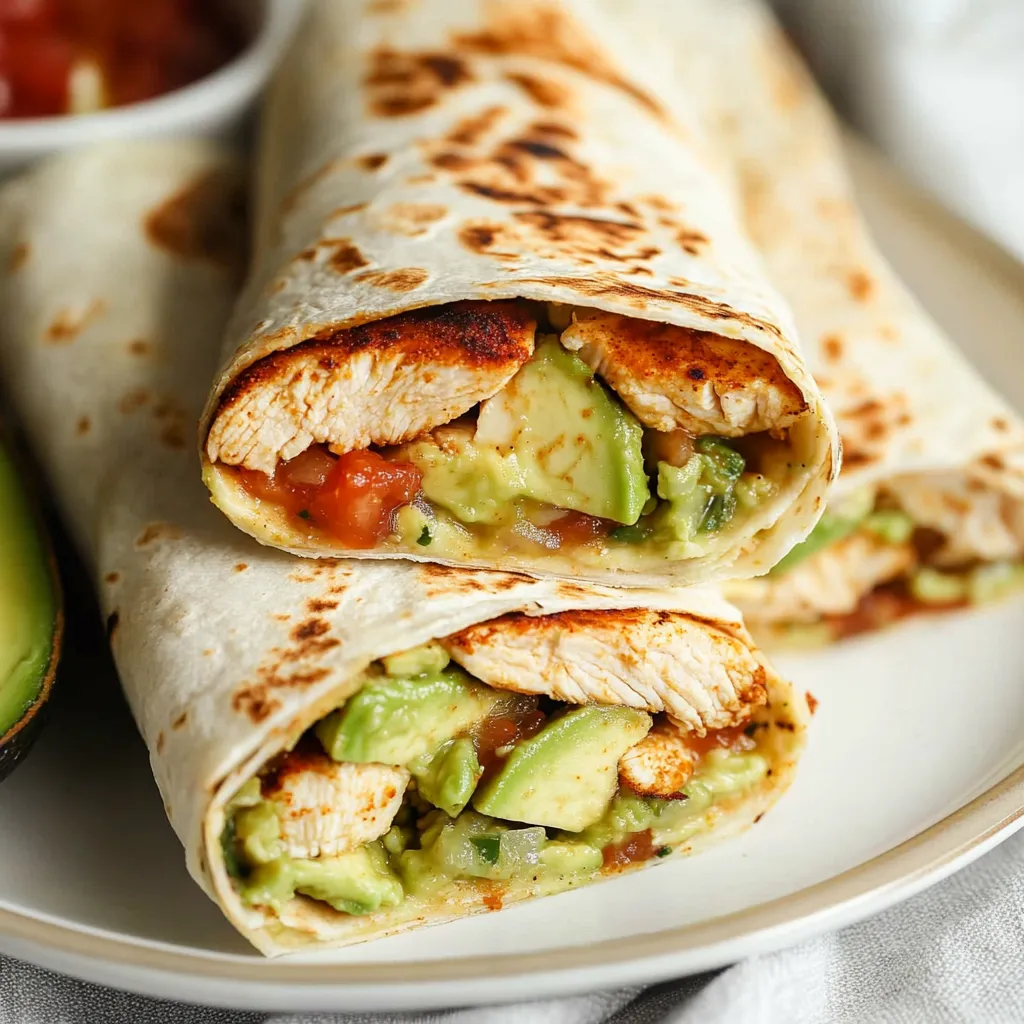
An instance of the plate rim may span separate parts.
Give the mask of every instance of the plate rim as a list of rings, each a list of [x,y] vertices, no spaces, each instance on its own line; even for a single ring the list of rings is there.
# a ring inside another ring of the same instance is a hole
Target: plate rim
[[[182,1000],[182,982],[193,983],[184,999],[237,1008],[309,1010],[429,1008],[540,997],[667,979],[719,967],[751,954],[769,952],[878,913],[950,875],[1024,827],[1024,768],[1022,764],[969,802],[907,840],[850,869],[792,893],[727,914],[671,928],[553,950],[479,955],[468,958],[344,964],[302,962],[203,952],[115,934],[0,905],[0,951],[50,969],[153,996]],[[846,130],[843,140],[849,162],[866,178],[892,194],[901,207],[950,239],[963,253],[1016,291],[1024,290],[1024,266],[998,244],[908,180],[865,141]],[[529,982],[528,991],[514,983]]]

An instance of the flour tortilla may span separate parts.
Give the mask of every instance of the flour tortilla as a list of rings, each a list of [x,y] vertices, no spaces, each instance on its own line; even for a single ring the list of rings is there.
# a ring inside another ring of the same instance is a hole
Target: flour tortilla
[[[914,299],[879,252],[862,219],[843,159],[839,127],[826,101],[766,5],[756,0],[597,0],[622,48],[643,47],[648,57],[644,69],[651,87],[670,105],[696,111],[714,152],[721,180],[730,181],[746,228],[763,258],[768,276],[792,308],[811,368],[836,417],[843,444],[843,471],[830,499],[836,502],[862,489],[920,474],[936,482],[935,502],[962,500],[961,496],[943,497],[938,487],[1002,495],[1008,524],[1024,520],[1024,424]],[[774,597],[770,580],[750,580],[731,585],[730,592],[752,619],[771,614]]]
[[[262,547],[236,530],[211,506],[196,473],[191,436],[236,286],[239,263],[239,170],[223,153],[200,142],[114,144],[58,157],[0,192],[0,294],[5,312],[0,338],[0,371],[96,582],[116,662],[170,820],[185,849],[189,871],[244,936],[269,955],[312,944],[343,944],[485,910],[481,901],[463,892],[443,905],[412,904],[365,918],[346,917],[299,900],[288,910],[286,926],[242,905],[226,873],[220,843],[225,804],[243,782],[352,691],[368,662],[515,610],[537,615],[569,609],[649,607],[681,610],[728,630],[753,648],[737,612],[711,590],[628,590],[406,562],[305,561]],[[773,731],[772,776],[741,799],[711,808],[702,832],[681,853],[749,826],[787,788],[803,741],[807,704],[766,665],[772,718],[788,724]]]
[[[791,429],[794,475],[778,495],[759,506],[733,535],[699,557],[648,573],[582,568],[557,553],[515,563],[519,568],[631,585],[698,582],[764,572],[812,528],[838,464],[834,425],[803,362],[790,312],[765,280],[757,255],[743,236],[726,192],[706,165],[703,145],[687,111],[672,111],[621,73],[643,65],[642,51],[616,64],[590,37],[591,12],[548,0],[420,0],[413,4],[368,4],[363,0],[317,0],[271,88],[263,120],[253,275],[227,331],[225,359],[206,406],[199,436],[205,475],[216,502],[239,527],[265,543],[307,555],[331,554],[332,548],[247,494],[205,443],[222,398],[260,359],[340,329],[407,311],[467,299],[521,298],[559,302],[707,331],[747,342],[772,354],[807,401],[807,410]],[[594,231],[606,224],[627,225],[628,241],[615,241]],[[264,421],[262,407],[246,423],[255,437]],[[360,550],[355,558],[396,557]],[[682,376],[688,367],[678,364],[665,372]]]

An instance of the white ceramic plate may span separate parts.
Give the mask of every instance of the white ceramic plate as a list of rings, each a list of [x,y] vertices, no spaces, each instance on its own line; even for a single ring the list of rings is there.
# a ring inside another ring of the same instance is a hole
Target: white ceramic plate
[[[531,998],[665,978],[714,967],[855,921],[907,897],[974,859],[1024,823],[1024,602],[1016,600],[976,613],[925,620],[821,654],[780,658],[780,667],[821,700],[799,779],[783,802],[747,835],[708,854],[502,912],[332,953],[264,961],[251,951],[186,875],[181,849],[164,819],[147,760],[103,655],[73,637],[51,722],[32,757],[0,789],[0,950],[81,977],[160,996],[249,1008],[305,1010],[407,1008]],[[1024,273],[997,249],[897,181],[859,149],[853,163],[866,207],[887,253],[930,308],[1019,406],[1024,404]]]

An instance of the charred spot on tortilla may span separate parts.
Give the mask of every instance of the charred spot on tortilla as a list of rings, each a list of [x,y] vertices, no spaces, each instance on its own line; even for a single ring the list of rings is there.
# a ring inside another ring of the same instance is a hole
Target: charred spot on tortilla
[[[707,237],[698,231],[684,228],[677,233],[676,240],[680,247],[686,252],[691,255],[699,255],[702,248],[707,245],[709,241]]]
[[[330,631],[330,627],[329,623],[322,619],[316,618],[312,618],[295,627],[291,634],[291,638],[297,643],[302,643],[322,636]]]
[[[821,345],[824,356],[827,361],[834,362],[839,361],[843,355],[843,345],[841,337],[838,334],[832,333],[825,336],[821,341]]]
[[[375,152],[361,155],[354,159],[355,166],[361,170],[369,173],[381,169],[389,161],[389,156],[384,153]]]
[[[496,223],[469,222],[460,229],[458,235],[460,242],[467,248],[475,252],[485,252],[494,246],[497,234],[502,230],[503,225]]]
[[[999,453],[990,453],[981,457],[979,461],[983,465],[997,471],[1004,471],[1007,467],[1005,459]]]
[[[433,203],[401,202],[393,204],[385,210],[380,219],[382,226],[390,232],[413,237],[424,234],[431,225],[443,219],[449,211],[443,204]]]
[[[113,571],[106,574],[104,578],[106,583],[111,585],[115,584],[119,581],[120,577],[120,573]]]
[[[389,270],[370,270],[356,276],[355,280],[392,291],[401,293],[411,291],[423,285],[429,279],[429,274],[425,269],[412,267]]]
[[[365,202],[361,202],[337,207],[328,216],[328,220],[334,220],[360,212],[367,208],[369,204]]]
[[[991,425],[994,430],[1001,432],[1006,432],[1010,429],[1010,425],[1006,418],[1001,416],[995,416],[991,421]]]
[[[670,121],[670,117],[658,100],[624,76],[613,64],[606,53],[592,40],[583,25],[570,17],[559,7],[541,2],[509,9],[497,4],[491,7],[491,16],[480,31],[453,34],[452,40],[456,48],[474,55],[496,57],[519,56],[561,65],[623,93],[660,121]]]
[[[162,754],[165,746],[165,734],[161,729],[158,733],[155,745],[156,752],[158,755]]]
[[[233,567],[235,572],[242,572],[246,571],[249,567],[247,563],[242,562],[237,564]]]
[[[588,261],[603,260],[626,263],[647,261],[660,253],[656,247],[641,244],[645,231],[639,224],[578,215],[561,215],[544,211],[520,211],[512,215],[513,223],[478,221],[466,223],[459,231],[459,240],[469,249],[504,261],[517,259],[526,254],[551,258],[569,256]]]
[[[7,269],[8,273],[13,274],[26,264],[30,254],[30,247],[28,243],[21,242],[14,245],[12,249],[8,260]]]
[[[508,112],[507,108],[497,105],[493,105],[476,114],[470,115],[459,120],[452,129],[444,137],[445,142],[455,146],[464,147],[470,147],[479,143],[484,136],[490,133],[500,120],[504,118]]]
[[[849,273],[847,277],[847,285],[851,296],[855,301],[864,302],[868,300],[874,289],[874,281],[864,270],[854,270]]]
[[[52,344],[67,344],[73,342],[78,335],[90,322],[104,313],[106,309],[106,304],[101,298],[91,302],[82,309],[76,310],[65,308],[59,311],[55,318],[48,326],[45,333],[45,340]]]
[[[186,724],[189,713],[187,709],[183,711],[172,721],[171,726],[172,730],[178,730]]]
[[[842,439],[843,461],[843,468],[850,469],[866,465],[878,460],[878,456],[859,448],[857,448],[847,439]]]
[[[127,346],[128,351],[132,356],[142,357],[150,354],[152,347],[150,343],[144,339],[138,338],[129,342]]]
[[[534,103],[541,107],[549,109],[563,108],[570,105],[572,101],[572,92],[564,83],[537,75],[520,72],[508,72],[504,77],[524,91]]]
[[[328,263],[335,272],[344,275],[369,265],[369,261],[350,238],[342,238],[335,240],[331,240],[332,250]]]
[[[419,113],[435,105],[446,92],[471,82],[474,77],[464,61],[452,55],[438,52],[413,53],[396,50],[389,47],[380,47],[371,53],[369,58],[370,66],[363,82],[367,88],[369,111],[376,117],[398,117]]]
[[[75,436],[82,437],[89,433],[91,426],[91,419],[87,416],[83,416],[78,419],[75,428]]]
[[[259,724],[281,707],[281,702],[270,696],[265,685],[258,684],[253,686],[248,685],[234,694],[232,698],[232,706],[235,711],[246,715],[253,724]]]
[[[805,698],[811,715],[815,714],[820,702],[810,691],[805,691]]]
[[[106,634],[108,642],[112,641],[116,633],[120,619],[119,611],[115,608],[108,616],[106,622]]]
[[[319,598],[308,599],[306,605],[309,611],[314,614],[318,614],[336,609],[339,603],[338,601]]]
[[[134,546],[138,549],[144,548],[157,541],[166,540],[176,540],[181,538],[182,532],[180,528],[172,524],[164,522],[154,522],[146,526],[136,539]]]
[[[242,183],[237,175],[224,171],[213,171],[203,175],[174,194],[146,214],[143,223],[146,235],[156,247],[182,260],[204,260],[238,275],[243,269],[246,246],[245,240],[246,204]]]
[[[399,13],[410,4],[410,0],[369,0],[366,10],[366,13],[370,15],[386,15]]]

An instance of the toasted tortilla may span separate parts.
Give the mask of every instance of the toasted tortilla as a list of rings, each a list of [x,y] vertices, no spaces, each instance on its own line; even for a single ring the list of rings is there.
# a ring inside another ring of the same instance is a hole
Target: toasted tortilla
[[[220,416],[239,415],[234,434],[264,472],[283,443],[291,458],[318,437],[332,401],[344,402],[330,384],[331,351],[313,357],[309,346],[339,345],[346,329],[416,310],[468,300],[526,299],[589,308],[735,339],[765,351],[807,405],[788,429],[792,456],[784,486],[696,557],[645,572],[580,564],[559,552],[460,559],[451,563],[586,578],[625,585],[692,583],[764,572],[812,528],[839,462],[833,423],[802,360],[789,311],[765,279],[757,257],[740,230],[732,203],[704,159],[703,146],[686,113],[676,113],[623,73],[644,60],[639,52],[620,65],[591,37],[589,13],[553,0],[429,0],[403,5],[366,4],[360,0],[315,1],[271,88],[264,116],[252,275],[227,332],[225,359],[209,396],[199,433],[204,475],[216,504],[241,528],[262,542],[301,554],[446,560],[426,553],[346,549],[245,490],[232,468],[217,460],[226,443]],[[629,375],[686,382],[688,361],[659,350],[657,366],[638,359]],[[292,422],[316,388],[326,393],[299,428]],[[274,396],[289,390],[288,411],[267,412]]]
[[[735,609],[709,589],[629,590],[408,562],[303,561],[261,546],[237,531],[211,506],[196,473],[189,433],[202,404],[218,337],[234,296],[240,257],[239,170],[223,153],[201,142],[113,144],[56,158],[0,192],[0,292],[5,312],[0,338],[0,369],[80,548],[91,565],[122,684],[146,746],[169,819],[185,849],[189,872],[243,934],[268,955],[315,944],[344,944],[489,909],[470,885],[434,903],[410,901],[393,911],[353,918],[299,898],[279,919],[242,905],[225,869],[221,842],[225,805],[244,781],[358,687],[360,674],[371,661],[515,611],[537,616],[574,609],[662,609],[683,611],[738,638],[763,662]],[[755,787],[706,811],[699,833],[677,852],[688,853],[749,826],[789,785],[804,738],[807,704],[764,662],[771,714],[762,748],[773,770]],[[541,894],[523,885],[508,892],[508,902]]]
[[[840,132],[833,112],[767,6],[757,0],[681,0],[671,3],[598,0],[620,46],[631,52],[642,46],[648,84],[670,106],[697,112],[723,180],[730,181],[747,231],[762,256],[768,276],[792,308],[809,363],[837,421],[843,445],[843,470],[829,501],[836,504],[866,487],[906,488],[907,478],[915,477],[916,508],[948,502],[951,510],[976,495],[1003,501],[1006,526],[1019,537],[1024,516],[1024,423],[912,296],[878,250],[859,211],[843,157]],[[780,590],[788,574],[730,584],[730,593],[751,621],[774,618],[785,597]],[[801,580],[809,612],[817,603],[824,613],[836,586]],[[823,582],[838,569],[810,566],[810,559],[791,570],[806,577],[816,568]],[[998,545],[981,536],[976,544],[979,558]],[[864,569],[863,558],[855,558],[846,571],[851,578]]]

